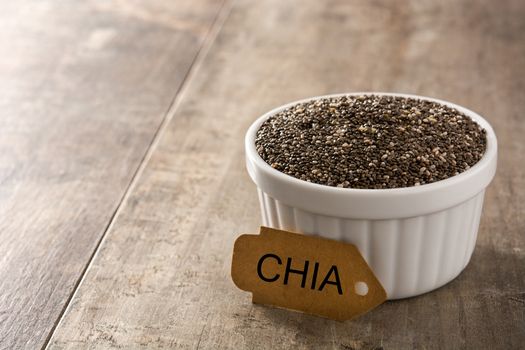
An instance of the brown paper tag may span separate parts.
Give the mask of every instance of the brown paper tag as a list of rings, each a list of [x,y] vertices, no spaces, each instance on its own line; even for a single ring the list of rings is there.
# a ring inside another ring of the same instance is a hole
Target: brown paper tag
[[[386,293],[368,265],[354,245],[333,240],[299,234],[265,227],[261,227],[259,235],[242,235],[235,241],[231,273],[234,283],[241,289],[253,293],[252,302],[292,309],[341,321],[351,319],[372,309],[386,300]]]

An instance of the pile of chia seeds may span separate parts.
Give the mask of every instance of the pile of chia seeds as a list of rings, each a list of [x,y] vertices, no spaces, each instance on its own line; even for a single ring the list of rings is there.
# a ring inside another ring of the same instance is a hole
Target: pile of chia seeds
[[[441,104],[417,99],[388,96],[366,95],[327,98],[295,105],[284,110],[266,120],[258,130],[255,142],[257,151],[264,161],[279,171],[299,179],[318,184],[347,188],[380,189],[416,186],[431,183],[454,176],[470,168],[482,158],[486,148],[486,131],[470,118],[459,111]]]

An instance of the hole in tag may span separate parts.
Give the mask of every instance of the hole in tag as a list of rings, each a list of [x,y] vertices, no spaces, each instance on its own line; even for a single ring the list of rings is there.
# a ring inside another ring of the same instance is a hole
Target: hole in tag
[[[241,289],[252,293],[252,303],[270,305],[294,310],[342,321],[348,320],[371,310],[386,300],[386,292],[360,253],[356,246],[343,242],[265,227],[261,227],[259,234],[243,234],[236,239],[233,250],[231,275],[235,285]]]
[[[355,283],[354,288],[356,294],[361,296],[365,296],[367,295],[369,290],[368,286],[365,282],[359,281]]]

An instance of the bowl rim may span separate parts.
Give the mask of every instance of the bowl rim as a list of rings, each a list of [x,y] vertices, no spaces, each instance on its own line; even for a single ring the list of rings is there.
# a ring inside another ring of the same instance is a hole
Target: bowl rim
[[[497,154],[497,139],[493,129],[488,121],[475,112],[457,104],[435,98],[411,94],[386,92],[363,92],[341,93],[315,96],[294,101],[275,108],[265,113],[254,121],[249,128],[245,137],[245,148],[247,153],[247,157],[257,165],[260,170],[283,181],[295,183],[297,185],[315,190],[338,193],[339,195],[343,191],[349,195],[356,194],[370,196],[421,193],[438,191],[451,185],[460,182],[467,181],[481,172],[487,167]],[[273,168],[262,159],[256,150],[255,143],[256,134],[263,122],[269,118],[285,109],[298,104],[322,99],[346,96],[364,96],[391,96],[423,100],[438,103],[458,110],[472,119],[486,131],[486,147],[485,152],[480,160],[470,168],[461,173],[442,180],[427,184],[416,186],[381,189],[368,189],[344,188],[314,183],[299,179],[279,171]]]

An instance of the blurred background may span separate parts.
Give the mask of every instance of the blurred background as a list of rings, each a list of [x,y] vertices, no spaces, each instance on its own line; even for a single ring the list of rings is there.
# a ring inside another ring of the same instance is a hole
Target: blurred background
[[[0,349],[75,348],[334,348],[342,349],[441,348],[519,348],[525,340],[524,208],[525,198],[525,119],[525,4],[522,0],[482,1],[336,1],[228,0],[156,1],[95,0],[79,1],[24,0],[1,3],[0,20]],[[499,139],[499,171],[487,193],[476,251],[466,272],[446,288],[420,298],[391,303],[353,323],[341,323],[251,307],[248,298],[235,290],[228,277],[232,242],[238,233],[253,231],[260,223],[255,189],[244,172],[242,136],[252,121],[266,111],[289,101],[321,94],[358,91],[406,92],[448,100],[478,112],[492,124]]]

